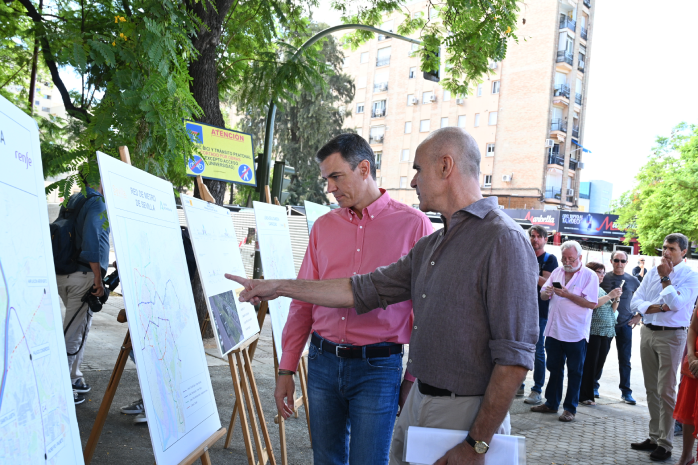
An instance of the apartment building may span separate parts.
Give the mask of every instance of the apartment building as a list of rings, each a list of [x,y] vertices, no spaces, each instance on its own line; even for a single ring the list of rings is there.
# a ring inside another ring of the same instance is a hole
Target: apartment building
[[[388,191],[392,197],[410,205],[418,205],[417,195],[409,185],[414,173],[412,166],[416,148],[432,130],[454,125],[466,129],[477,140],[482,156],[480,180],[483,196],[496,195],[504,208],[556,209],[562,207],[573,210],[577,208],[583,149],[584,122],[593,16],[592,0],[545,0],[526,4],[522,11],[518,30],[519,44],[512,41],[503,62],[490,62],[489,71],[467,96],[452,95],[438,84],[423,79],[416,45],[381,35],[352,52],[346,52],[344,71],[355,79],[356,94],[346,126],[355,129],[369,141],[377,157],[379,185]],[[408,6],[413,15],[439,22],[438,13],[422,2]],[[387,17],[381,29],[389,31],[397,30],[399,16]]]

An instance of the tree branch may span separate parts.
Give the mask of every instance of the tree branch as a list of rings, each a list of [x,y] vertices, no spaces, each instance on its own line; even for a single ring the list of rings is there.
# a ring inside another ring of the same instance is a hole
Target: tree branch
[[[128,17],[132,17],[132,11],[129,4],[128,0],[122,0],[122,5],[124,9],[125,13]]]
[[[0,86],[0,89],[4,88],[4,87],[16,77],[27,65],[27,64],[30,63],[29,61],[23,65],[9,78]]]
[[[72,116],[90,123],[91,116],[86,109],[77,107],[72,102],[68,91],[58,71],[58,66],[51,53],[50,45],[46,37],[42,35],[40,39],[42,51],[45,63],[49,69],[54,84],[61,95],[66,112]],[[34,21],[35,25],[41,25],[43,21],[40,15],[30,0],[17,0],[24,6],[27,11],[27,16]]]

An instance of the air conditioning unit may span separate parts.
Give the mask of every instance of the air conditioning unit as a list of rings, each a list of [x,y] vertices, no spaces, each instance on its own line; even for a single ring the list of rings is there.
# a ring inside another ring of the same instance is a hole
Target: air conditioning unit
[[[459,105],[463,105],[464,103],[464,99],[462,98],[457,98],[456,100],[456,104]]]
[[[415,97],[411,97],[408,103],[410,105],[417,105],[418,103],[418,99]]]
[[[379,142],[382,142],[384,138],[384,135],[377,135],[379,136],[375,136],[374,139]]]
[[[511,182],[513,177],[513,175],[503,175],[502,177],[502,181],[505,182]]]
[[[583,162],[579,162],[578,165],[578,169],[584,169],[585,166]]]
[[[545,142],[545,146],[546,148],[550,148],[554,147],[554,140],[550,139],[546,139]]]
[[[498,63],[494,61],[491,61],[488,66],[488,68],[493,70],[498,68]]]
[[[384,115],[384,110],[376,110],[375,112],[375,116],[378,117],[380,117]]]
[[[383,83],[379,86],[381,92],[382,91],[387,91],[388,89],[388,85],[387,83]]]
[[[574,189],[567,189],[567,196],[573,196],[574,194]]]
[[[429,100],[433,103],[436,102],[436,96],[432,95]]]

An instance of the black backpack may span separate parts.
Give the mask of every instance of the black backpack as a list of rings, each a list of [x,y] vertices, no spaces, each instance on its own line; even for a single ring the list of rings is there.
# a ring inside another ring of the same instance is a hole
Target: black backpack
[[[88,200],[99,195],[88,195],[90,196],[80,198],[75,204],[73,208],[61,207],[58,217],[54,222],[50,224],[50,230],[55,270],[56,274],[61,275],[71,274],[78,270],[78,258],[81,251],[76,244],[76,234],[77,218],[81,209]],[[86,263],[82,264],[86,266],[90,266]]]

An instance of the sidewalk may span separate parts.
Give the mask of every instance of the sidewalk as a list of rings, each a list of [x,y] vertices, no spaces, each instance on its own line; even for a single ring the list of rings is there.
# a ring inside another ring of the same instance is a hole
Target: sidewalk
[[[526,436],[527,465],[573,464],[612,464],[651,463],[648,453],[630,450],[629,443],[646,439],[649,416],[646,405],[641,402],[633,407],[609,396],[603,391],[596,407],[579,406],[575,422],[563,423],[558,421],[558,415],[532,413],[521,397],[517,398],[510,409],[513,434]],[[92,328],[87,342],[83,370],[86,380],[93,388],[87,396],[88,401],[76,407],[82,441],[85,446],[128,325],[116,323],[116,316],[124,304],[120,297],[112,296],[102,311],[94,316]],[[140,393],[135,365],[129,360],[113,403],[92,463],[97,464],[153,463],[154,458],[146,424],[132,425],[132,416],[122,415],[118,408],[140,398]],[[260,339],[253,366],[275,455],[280,465],[279,430],[272,420],[276,412],[273,399],[274,381],[270,319],[267,317]],[[205,346],[209,368],[222,425],[227,428],[235,399],[227,361],[218,356],[214,340],[206,340]],[[304,465],[313,463],[305,416],[301,410],[299,418],[286,421],[289,464]],[[210,452],[213,464],[247,464],[239,421],[234,428],[233,440],[229,449],[223,449],[223,439],[214,445]],[[681,453],[681,437],[675,437],[673,458],[664,463],[673,464]],[[609,380],[604,376],[601,381],[603,387],[611,387],[613,375],[609,367]],[[533,376],[528,374],[526,395]],[[635,385],[639,395],[643,386]],[[633,366],[639,372],[640,368],[638,363]]]

